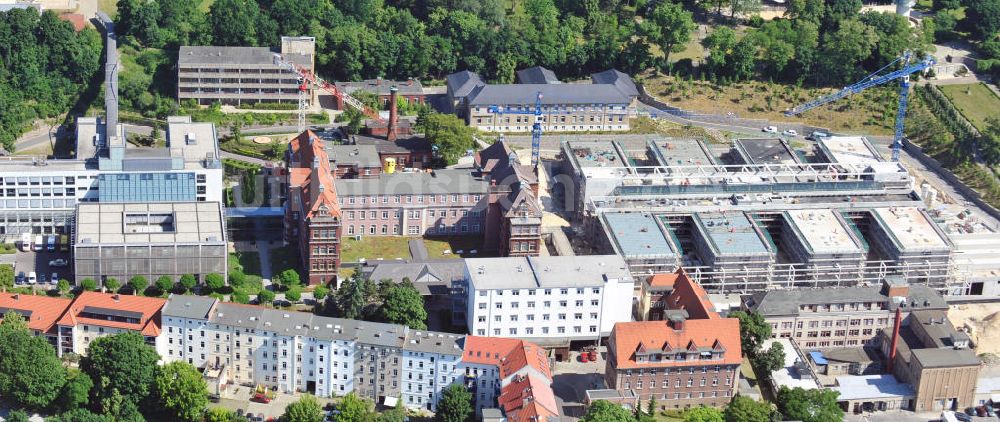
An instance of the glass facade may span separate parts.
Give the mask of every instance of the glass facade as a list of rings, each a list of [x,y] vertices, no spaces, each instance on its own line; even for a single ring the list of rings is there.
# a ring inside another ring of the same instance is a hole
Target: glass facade
[[[183,202],[196,200],[196,177],[194,173],[121,173],[117,174],[101,174],[98,181],[100,202],[137,202],[141,203],[156,202]]]

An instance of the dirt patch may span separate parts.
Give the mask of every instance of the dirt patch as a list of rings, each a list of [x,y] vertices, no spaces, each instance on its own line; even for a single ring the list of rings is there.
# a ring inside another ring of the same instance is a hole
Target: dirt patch
[[[950,320],[957,329],[966,329],[975,345],[977,354],[988,353],[1000,354],[1000,305],[994,304],[963,304],[951,306],[948,315]]]

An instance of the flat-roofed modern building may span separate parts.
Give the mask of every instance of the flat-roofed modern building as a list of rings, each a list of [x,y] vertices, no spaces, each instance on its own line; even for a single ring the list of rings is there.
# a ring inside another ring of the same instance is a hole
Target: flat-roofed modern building
[[[567,347],[572,340],[594,340],[608,335],[616,322],[631,320],[634,282],[621,257],[614,255],[592,256],[513,257],[503,258],[478,258],[466,260],[467,324],[470,334],[527,339],[544,346]]]
[[[282,37],[281,46],[277,53],[266,47],[208,46],[181,46],[178,53],[178,101],[193,100],[200,105],[210,105],[214,103],[237,106],[264,103],[298,104],[301,81],[298,75],[278,65],[275,61],[275,55],[279,52],[281,57],[307,72],[313,72],[315,59],[315,37]],[[313,99],[313,88],[307,84],[305,97],[310,104]]]
[[[668,237],[667,232],[658,218],[648,213],[605,213],[600,216],[604,230],[603,236],[598,236],[595,243],[606,243],[601,247],[608,252],[622,256],[633,274],[652,274],[673,272],[679,265],[680,257],[677,246],[672,238]]]
[[[770,269],[774,262],[774,253],[773,244],[747,213],[737,212],[723,212],[721,213],[699,213],[693,215],[694,237],[694,247],[701,264],[716,273],[715,279],[725,285],[724,289],[751,290],[753,284],[764,284],[768,282]]]
[[[863,266],[868,254],[861,240],[840,214],[832,210],[791,210],[783,212],[783,221],[785,228],[782,232],[784,251],[793,261],[816,270],[809,272],[807,278],[814,280],[840,277],[852,280]]]
[[[784,139],[778,138],[741,138],[734,141],[733,146],[733,150],[740,162],[747,164],[797,164],[802,162],[798,155]]]
[[[953,246],[941,229],[924,210],[914,207],[894,207],[890,208],[878,208],[871,211],[874,222],[872,243],[886,259],[895,261],[901,266],[898,270],[910,279],[922,280],[940,289],[944,289],[949,274]]]
[[[115,278],[123,282],[134,276],[141,275],[152,281],[164,275],[175,281],[182,275],[191,274],[202,280],[206,275],[214,273],[226,276],[227,266],[227,242],[222,211],[219,202],[185,202],[181,203],[109,203],[81,204],[77,206],[73,236],[74,276],[77,281],[87,278],[103,281],[107,278]]]
[[[879,163],[885,161],[872,144],[865,137],[857,136],[833,136],[829,137],[820,137],[816,143],[819,154],[828,162],[832,163],[860,165]]]

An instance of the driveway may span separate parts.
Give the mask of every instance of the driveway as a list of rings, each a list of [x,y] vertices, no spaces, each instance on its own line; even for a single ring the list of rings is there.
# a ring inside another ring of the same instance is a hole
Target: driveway
[[[556,362],[553,367],[553,379],[552,388],[555,395],[557,404],[561,409],[566,421],[575,421],[584,415],[586,411],[583,401],[587,390],[605,388],[603,377],[605,366],[606,347],[600,347],[600,355],[597,362],[579,362],[579,351],[570,351],[570,360],[565,362]]]

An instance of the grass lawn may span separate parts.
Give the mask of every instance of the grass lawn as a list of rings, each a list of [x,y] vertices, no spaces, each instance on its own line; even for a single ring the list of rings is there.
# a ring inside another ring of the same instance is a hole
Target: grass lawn
[[[229,254],[229,267],[230,271],[235,270],[239,270],[248,275],[261,275],[260,258],[258,252],[246,251],[238,251]]]
[[[710,132],[704,128],[696,126],[683,125],[663,119],[655,120],[648,117],[639,117],[630,119],[630,130],[626,133],[633,134],[659,134],[667,137],[684,138],[699,138],[707,140],[711,142],[719,142],[728,143],[723,134],[718,132],[714,133]]]
[[[295,246],[289,244],[288,246],[278,247],[270,249],[270,254],[272,277],[275,277],[283,271],[289,269],[293,269],[302,274],[300,266],[300,258],[298,250]]]
[[[724,86],[707,81],[687,80],[657,74],[647,73],[638,78],[650,94],[664,102],[691,111],[724,115],[730,111],[743,118],[755,118],[808,124],[840,132],[874,135],[888,135],[892,133],[896,106],[896,87],[871,88],[863,92],[817,108],[796,117],[786,117],[783,111],[835,91],[831,88],[819,89],[798,87],[791,85],[755,81],[732,84]]]
[[[347,263],[354,263],[363,258],[369,261],[375,261],[380,258],[384,260],[393,260],[400,258],[405,260],[410,258],[408,246],[408,240],[417,238],[416,237],[394,236],[363,236],[360,241],[352,237],[348,237],[342,240],[341,251],[341,261]]]
[[[483,238],[480,236],[453,236],[451,237],[446,237],[424,238],[424,244],[428,251],[428,257],[431,259],[455,259],[469,257],[483,257],[488,255],[482,253],[472,254],[469,251],[482,249]],[[451,250],[450,254],[444,254],[444,250]],[[454,253],[460,250],[464,252],[461,255]]]
[[[988,118],[1000,118],[1000,98],[982,82],[973,84],[951,85],[943,85],[937,86],[951,101],[956,108],[978,129],[983,132],[986,128]]]
[[[115,18],[117,14],[117,0],[98,0],[98,6],[100,10],[108,14],[110,18]]]

